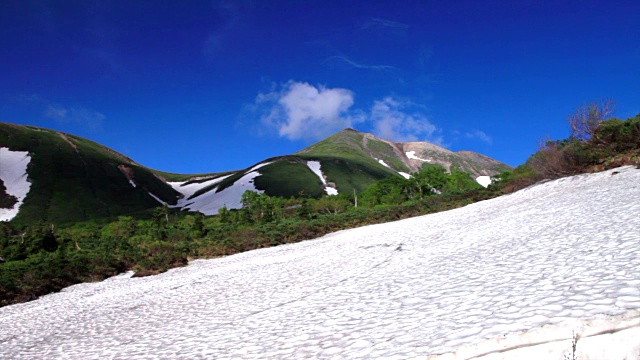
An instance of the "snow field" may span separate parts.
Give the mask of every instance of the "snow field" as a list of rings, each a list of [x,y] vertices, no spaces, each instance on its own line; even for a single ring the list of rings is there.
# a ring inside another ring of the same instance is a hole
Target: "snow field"
[[[605,172],[551,181],[509,195],[446,212],[338,232],[313,240],[253,251],[217,259],[194,261],[188,266],[145,278],[129,278],[130,272],[102,282],[76,285],[32,302],[0,308],[0,352],[6,359],[138,359],[161,358],[186,359],[408,358],[442,354],[470,348],[508,336],[515,336],[515,345],[530,345],[540,338],[523,336],[544,326],[558,326],[606,316],[624,316],[640,308],[640,215],[640,171],[629,166]]]
[[[0,147],[0,178],[3,182],[6,189],[7,194],[17,197],[18,202],[10,209],[0,209],[0,221],[10,221],[16,216],[24,200],[30,189],[31,184],[28,180],[27,171],[27,167],[31,160],[27,151],[13,151],[5,147]]]

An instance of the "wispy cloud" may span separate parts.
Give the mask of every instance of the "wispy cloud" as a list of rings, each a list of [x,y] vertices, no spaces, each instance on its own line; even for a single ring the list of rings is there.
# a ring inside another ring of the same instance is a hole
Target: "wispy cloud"
[[[396,70],[396,67],[388,65],[377,65],[365,64],[359,63],[345,56],[339,55],[335,55],[337,56],[332,56],[324,60],[325,63],[334,61],[338,61],[343,62],[355,68],[379,71],[391,71]]]
[[[493,141],[491,136],[488,135],[484,132],[480,130],[475,130],[473,131],[467,132],[465,133],[465,137],[469,139],[478,139],[486,143],[491,145]]]
[[[290,81],[279,90],[259,94],[256,100],[256,105],[263,108],[265,112],[262,117],[262,123],[268,127],[276,129],[279,135],[291,140],[304,139],[311,139],[315,140],[323,138],[337,131],[350,127],[363,120],[358,111],[349,111],[354,102],[353,93],[347,89],[318,87],[302,82]]]
[[[443,140],[439,135],[440,131],[429,119],[425,114],[418,110],[416,105],[408,101],[400,101],[391,97],[387,97],[382,100],[375,101],[370,114],[370,120],[373,124],[374,134],[380,137],[388,140],[400,142],[415,141],[427,141],[438,144],[442,144]]]
[[[45,117],[56,121],[61,124],[70,124],[83,126],[91,130],[97,130],[101,129],[106,118],[105,114],[81,107],[69,107],[56,104],[49,104],[46,108],[44,112]]]
[[[70,125],[93,131],[101,130],[107,117],[102,113],[82,106],[74,105],[63,105],[59,103],[45,98],[37,94],[20,94],[12,97],[14,104],[18,106],[30,109],[31,115],[37,117],[55,121],[59,125]]]
[[[395,29],[408,29],[409,25],[402,23],[390,20],[379,18],[372,18],[359,28],[363,30],[368,28],[377,26],[390,28]]]

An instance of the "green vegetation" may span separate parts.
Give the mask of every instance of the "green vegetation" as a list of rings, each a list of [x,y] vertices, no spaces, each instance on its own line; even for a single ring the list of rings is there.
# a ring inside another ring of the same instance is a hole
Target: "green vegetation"
[[[10,208],[14,206],[14,204],[16,204],[18,200],[15,196],[12,196],[6,193],[6,188],[3,181],[0,178],[0,208]]]

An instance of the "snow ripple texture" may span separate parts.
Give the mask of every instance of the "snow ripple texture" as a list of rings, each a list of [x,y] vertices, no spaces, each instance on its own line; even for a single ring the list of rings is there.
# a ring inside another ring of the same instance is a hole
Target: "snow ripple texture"
[[[197,359],[404,358],[449,352],[465,345],[574,318],[588,318],[599,314],[618,315],[640,307],[640,171],[628,166],[605,172],[550,181],[509,195],[446,212],[334,233],[319,239],[254,251],[218,259],[194,261],[188,266],[150,277],[132,279],[128,273],[98,283],[80,284],[32,302],[0,308],[0,354],[7,359]]]

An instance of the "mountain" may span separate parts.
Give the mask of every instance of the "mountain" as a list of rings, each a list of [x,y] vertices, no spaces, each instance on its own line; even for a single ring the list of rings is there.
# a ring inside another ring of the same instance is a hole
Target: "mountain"
[[[57,223],[108,217],[142,212],[157,206],[158,202],[154,196],[168,203],[176,203],[178,193],[154,172],[140,165],[123,155],[89,140],[52,130],[6,123],[0,123],[0,173],[4,199],[9,198],[12,192],[11,188],[21,191],[27,190],[26,197],[19,199],[22,203],[17,214],[9,214],[7,207],[0,209],[0,220],[14,220],[19,223],[38,221]],[[16,168],[22,165],[22,173]]]
[[[481,154],[470,151],[453,152],[440,146],[426,142],[415,142],[397,143],[378,138],[372,134],[360,132],[352,129],[346,129],[330,137],[299,152],[298,154],[309,156],[354,158],[355,156],[374,160],[380,164],[398,173],[406,173],[417,172],[425,166],[439,165],[445,167],[447,171],[460,170],[470,173],[475,176],[490,176],[512,168],[505,164]]]
[[[216,214],[221,207],[241,208],[241,195],[247,190],[262,192],[270,196],[292,197],[299,196],[319,197],[364,190],[373,183],[390,176],[408,176],[426,166],[442,165],[448,170],[464,170],[476,176],[489,176],[511,168],[509,166],[480,154],[468,151],[452,152],[439,146],[424,142],[394,143],[349,128],[294,154],[267,159],[242,170],[194,175],[190,174],[170,174],[142,166],[126,156],[87,139],[53,130],[0,122],[0,221],[11,220],[16,223],[30,223],[39,221],[59,223],[142,214],[164,204],[172,208],[201,212],[207,215]]]

